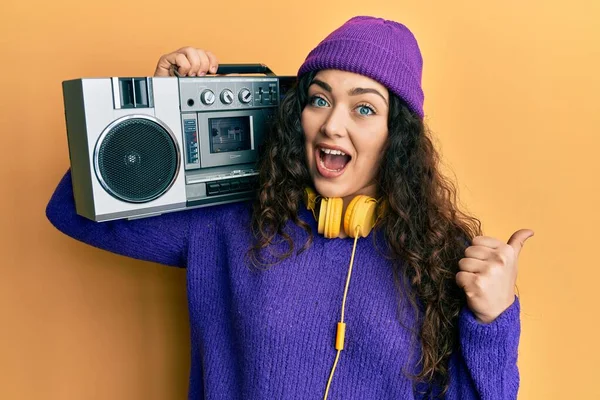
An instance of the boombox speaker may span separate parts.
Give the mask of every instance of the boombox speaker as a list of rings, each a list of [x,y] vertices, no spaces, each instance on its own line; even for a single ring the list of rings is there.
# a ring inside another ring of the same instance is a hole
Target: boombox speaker
[[[82,78],[63,82],[63,93],[73,188],[77,213],[94,221],[147,217],[168,212],[245,200],[253,197],[257,184],[256,163],[263,143],[282,98],[295,82],[295,77],[277,77],[263,64],[221,65],[217,74],[246,73],[263,73],[268,76],[236,76],[109,78]]]
[[[108,193],[121,200],[133,203],[143,203],[156,199],[168,190],[175,181],[180,166],[177,142],[172,132],[157,120],[140,116],[127,116],[115,121],[108,126],[99,139],[94,157],[96,171],[101,184]]]

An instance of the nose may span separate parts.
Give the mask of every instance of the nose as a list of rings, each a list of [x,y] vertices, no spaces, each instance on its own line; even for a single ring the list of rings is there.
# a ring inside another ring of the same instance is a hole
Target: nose
[[[338,106],[336,107],[332,107],[330,113],[324,121],[321,127],[321,133],[329,137],[343,137],[346,133],[346,114],[342,107]]]

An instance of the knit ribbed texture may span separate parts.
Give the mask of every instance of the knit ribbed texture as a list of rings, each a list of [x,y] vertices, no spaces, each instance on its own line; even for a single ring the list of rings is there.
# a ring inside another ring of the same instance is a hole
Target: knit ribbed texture
[[[250,269],[244,257],[250,243],[250,205],[245,203],[209,207],[136,220],[96,223],[75,215],[70,173],[66,173],[49,203],[46,212],[51,223],[67,235],[91,245],[134,258],[187,268],[187,282],[192,346],[189,399],[321,399],[335,355],[334,345],[336,324],[339,318],[345,280],[352,247],[352,239],[326,239],[318,235],[310,249],[265,271]],[[419,348],[399,320],[408,327],[414,327],[415,319],[410,307],[400,307],[390,264],[374,250],[372,239],[359,239],[346,308],[346,342],[331,388],[330,399],[414,399],[412,382],[402,374],[402,368],[416,373]],[[520,327],[518,298],[515,303],[490,325],[479,324],[468,309],[461,311],[459,323],[461,349],[453,354],[451,365],[451,387],[446,399],[515,399],[519,383],[519,374],[516,364]],[[302,230],[291,223],[289,231],[296,242],[302,244],[306,236]],[[300,216],[316,231],[316,224],[309,212],[303,211]]]
[[[299,69],[298,77],[310,71],[316,71],[324,69],[337,69],[357,73],[371,78],[379,82],[401,98],[411,110],[423,118],[424,114],[423,108],[424,96],[421,86],[422,72],[422,58],[418,44],[412,32],[405,26],[397,22],[368,16],[359,16],[351,19],[330,34],[311,51],[303,64]]]

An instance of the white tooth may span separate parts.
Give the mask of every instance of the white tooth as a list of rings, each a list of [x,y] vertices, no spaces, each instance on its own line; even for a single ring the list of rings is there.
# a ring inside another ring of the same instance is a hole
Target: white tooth
[[[327,148],[320,148],[320,149],[323,153],[328,154],[345,156],[347,154],[340,150],[336,150]]]

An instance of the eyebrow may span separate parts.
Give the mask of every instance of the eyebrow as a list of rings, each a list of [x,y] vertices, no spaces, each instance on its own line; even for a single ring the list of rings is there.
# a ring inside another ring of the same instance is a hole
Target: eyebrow
[[[348,93],[349,95],[354,96],[366,93],[372,93],[377,95],[381,97],[384,101],[387,106],[388,102],[385,98],[380,92],[375,89],[371,88],[362,88],[358,87],[360,88],[355,88],[351,89]],[[323,81],[314,78],[310,85],[314,84],[331,93],[332,89],[330,85]]]

